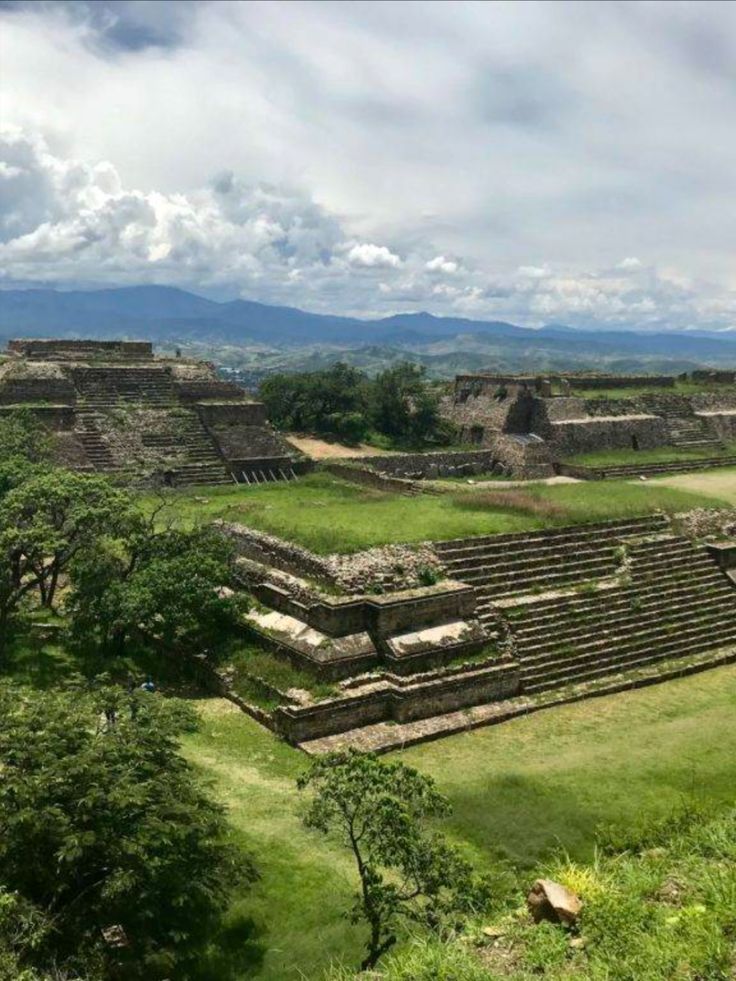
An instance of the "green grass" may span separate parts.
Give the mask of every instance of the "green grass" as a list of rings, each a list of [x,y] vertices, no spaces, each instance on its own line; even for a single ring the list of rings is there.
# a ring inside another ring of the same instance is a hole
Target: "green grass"
[[[670,387],[640,385],[623,388],[597,389],[572,388],[571,396],[587,399],[622,399],[637,398],[643,395],[669,395],[690,396],[705,393],[713,393],[721,395],[733,393],[733,386],[715,383],[699,382],[676,380],[675,385]]]
[[[455,810],[442,827],[482,869],[491,868],[502,858],[519,869],[521,887],[536,874],[540,864],[562,845],[577,862],[592,859],[596,828],[602,824],[628,825],[668,814],[684,796],[724,804],[732,796],[736,777],[736,667],[727,667],[647,689],[566,706],[392,754],[435,778]],[[253,854],[261,875],[253,887],[234,897],[221,934],[199,966],[198,981],[320,979],[332,962],[357,963],[364,933],[344,918],[356,880],[346,852],[302,827],[302,803],[294,782],[308,762],[302,753],[284,744],[223,699],[198,698],[202,727],[183,741],[184,750],[228,810],[232,839]],[[38,651],[23,645],[0,670],[30,684],[57,684],[79,666],[56,645],[42,645]]]
[[[227,657],[227,662],[234,669],[233,682],[233,689],[244,698],[257,704],[267,710],[271,710],[281,703],[279,699],[267,692],[258,683],[259,678],[283,693],[291,688],[306,689],[316,698],[328,697],[337,693],[334,685],[319,681],[313,676],[305,671],[294,667],[285,660],[266,650],[253,644],[242,644]]]
[[[605,467],[621,465],[687,461],[731,455],[736,455],[736,443],[729,443],[724,448],[694,449],[671,447],[662,447],[636,451],[632,449],[604,450],[582,454],[566,459],[567,463],[584,466],[597,467]]]
[[[463,489],[463,493],[405,496],[362,487],[317,471],[295,482],[248,487],[200,488],[177,491],[170,496],[168,512],[161,520],[172,518],[185,527],[219,518],[242,523],[299,543],[319,553],[352,552],[380,544],[422,541],[529,530],[548,526],[628,517],[660,510],[671,512],[723,504],[717,498],[661,486],[641,486],[623,481],[606,482],[605,489],[594,483],[559,485],[531,484],[523,488]],[[145,507],[154,505],[154,497],[143,497]]]
[[[561,845],[579,862],[592,859],[597,826],[629,823],[665,816],[685,798],[694,796],[717,804],[732,799],[736,774],[736,666],[638,691],[584,702],[392,754],[434,777],[453,804],[454,814],[442,827],[484,869],[502,858],[511,861],[522,873],[522,884]],[[214,792],[227,804],[234,837],[255,854],[262,876],[251,892],[235,900],[230,918],[250,925],[250,944],[238,956],[250,957],[255,975],[268,981],[319,977],[330,962],[356,963],[363,933],[341,918],[349,903],[353,875],[346,856],[300,825],[300,801],[293,782],[307,761],[299,752],[284,745],[221,700],[201,701],[203,728],[185,740],[186,753],[214,780]],[[222,980],[251,977],[245,968],[221,974]]]

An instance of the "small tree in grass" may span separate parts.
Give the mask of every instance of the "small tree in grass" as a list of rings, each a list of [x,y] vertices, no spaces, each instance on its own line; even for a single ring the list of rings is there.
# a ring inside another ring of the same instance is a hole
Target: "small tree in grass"
[[[403,920],[437,931],[462,915],[486,907],[491,893],[487,881],[475,875],[470,865],[451,844],[425,827],[426,820],[449,814],[449,802],[438,792],[432,779],[400,763],[382,763],[373,755],[352,751],[330,754],[315,761],[298,782],[301,789],[311,787],[314,793],[305,816],[305,823],[326,835],[334,835],[353,852],[360,881],[360,892],[349,915],[355,921],[365,920],[369,928],[368,948],[360,969],[368,970],[396,943],[398,930]]]

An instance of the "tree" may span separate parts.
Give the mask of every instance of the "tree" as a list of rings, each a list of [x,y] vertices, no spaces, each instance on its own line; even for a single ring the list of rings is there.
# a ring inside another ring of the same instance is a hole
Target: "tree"
[[[432,779],[400,763],[381,763],[375,755],[350,751],[330,754],[316,760],[298,782],[300,788],[312,787],[314,793],[305,816],[305,824],[327,835],[334,835],[353,852],[360,881],[360,891],[350,915],[354,921],[364,920],[369,928],[367,951],[360,969],[368,970],[394,945],[401,920],[408,920],[436,931],[451,918],[486,906],[489,898],[488,882],[474,875],[471,867],[453,846],[425,829],[424,820],[449,814],[449,803],[437,790]]]
[[[31,411],[26,409],[18,409],[0,415],[0,499],[10,490],[40,471],[39,464],[47,463],[51,456],[53,441],[48,431]]]
[[[93,691],[40,692],[5,685],[0,694],[0,885],[45,919],[46,929],[42,941],[26,951],[22,960],[38,970],[55,963],[74,976],[144,978],[179,976],[213,928],[236,876],[252,876],[252,867],[223,843],[225,827],[222,809],[202,790],[189,763],[178,753],[178,735],[194,726],[196,717],[188,706],[150,693],[103,687]],[[111,927],[121,946],[105,942]]]
[[[202,650],[211,647],[233,629],[243,611],[243,594],[231,594],[227,588],[231,580],[232,545],[223,535],[209,529],[156,531],[149,527],[149,534],[137,534],[125,539],[104,541],[96,548],[83,550],[70,569],[71,592],[66,605],[76,639],[95,638],[101,646],[120,651],[131,638],[159,643],[168,649]]]
[[[355,443],[365,436],[368,428],[367,403],[368,379],[362,372],[346,364],[336,363],[328,369],[316,372],[272,375],[264,380],[260,387],[260,396],[265,403],[269,418],[275,425],[287,430],[330,434]]]
[[[25,597],[31,590],[38,589],[42,605],[49,607],[53,605],[59,578],[80,550],[94,548],[98,539],[135,520],[133,500],[127,492],[114,487],[106,478],[57,469],[37,473],[10,490],[0,502],[0,647],[9,634],[11,623]]]
[[[400,362],[377,376],[372,386],[371,417],[376,430],[412,445],[420,445],[432,441],[444,442],[448,434],[439,414],[439,400],[426,381],[426,371],[424,367],[408,362]]]

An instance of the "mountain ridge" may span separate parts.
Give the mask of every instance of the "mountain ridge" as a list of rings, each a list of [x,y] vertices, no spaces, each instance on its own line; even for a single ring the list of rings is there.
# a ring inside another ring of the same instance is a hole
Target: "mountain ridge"
[[[321,344],[338,346],[393,345],[416,349],[454,338],[472,346],[489,343],[517,353],[538,347],[563,357],[587,351],[592,359],[616,355],[651,356],[719,364],[722,359],[736,364],[736,334],[695,331],[649,331],[572,328],[563,324],[551,324],[538,328],[523,327],[504,321],[438,316],[424,311],[396,314],[371,320],[305,311],[295,307],[271,305],[249,300],[216,301],[176,287],[148,285],[87,290],[20,289],[0,290],[0,336],[92,336],[100,339],[133,335],[158,342],[202,342],[248,346],[257,343],[287,347]]]

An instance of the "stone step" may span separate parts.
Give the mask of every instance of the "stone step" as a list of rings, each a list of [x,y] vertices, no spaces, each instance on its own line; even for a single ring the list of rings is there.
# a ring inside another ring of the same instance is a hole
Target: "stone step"
[[[629,519],[540,530],[533,532],[511,533],[462,539],[447,540],[435,543],[435,548],[441,556],[450,558],[453,554],[472,549],[512,546],[515,550],[527,547],[531,548],[549,544],[551,539],[573,543],[583,538],[595,538],[599,540],[610,534],[611,538],[624,537],[631,537],[669,530],[669,522],[665,515],[653,515]]]
[[[678,574],[678,570],[668,576],[651,580],[637,581],[591,592],[588,597],[564,595],[539,602],[531,601],[499,611],[506,614],[506,619],[518,628],[526,624],[533,630],[546,630],[577,623],[604,607],[613,610],[633,602],[645,608],[658,601],[674,604],[681,601],[692,592],[729,590],[733,587],[716,565],[712,565],[684,576]]]
[[[523,691],[530,696],[567,685],[574,685],[600,678],[622,670],[632,670],[678,657],[685,657],[729,646],[736,643],[736,627],[728,635],[724,635],[710,643],[708,641],[672,644],[667,650],[661,649],[651,654],[644,654],[634,659],[625,659],[582,671],[531,684],[523,684]]]
[[[518,657],[528,664],[548,664],[561,656],[565,658],[574,655],[560,654],[560,648],[566,647],[582,654],[592,652],[607,646],[618,647],[632,639],[646,641],[681,624],[687,625],[696,620],[699,629],[707,622],[724,617],[729,611],[722,597],[707,597],[698,603],[692,602],[673,615],[664,606],[651,610],[646,617],[633,613],[620,620],[603,621],[597,628],[587,623],[577,632],[556,632],[553,640],[533,641],[523,641],[514,633],[515,647]],[[730,611],[736,622],[736,602],[732,602]]]
[[[309,754],[315,755],[351,747],[364,751],[381,753],[414,745],[510,720],[534,712],[590,698],[611,695],[716,668],[736,661],[736,648],[726,648],[652,664],[590,681],[579,685],[569,685],[532,696],[525,695],[406,723],[378,723],[338,734],[300,743],[300,748]]]
[[[733,588],[721,573],[716,572],[712,578],[704,582],[698,581],[697,585],[690,583],[679,588],[672,588],[664,592],[652,590],[643,597],[640,593],[629,591],[611,597],[607,591],[600,597],[599,604],[576,613],[563,608],[558,615],[553,613],[538,618],[531,612],[528,622],[516,619],[509,621],[517,643],[525,646],[535,638],[552,636],[556,638],[578,631],[592,623],[617,622],[619,617],[630,614],[645,618],[651,611],[686,602],[693,596],[717,599],[721,602],[729,602],[733,593]]]
[[[486,597],[491,595],[498,597],[533,591],[541,591],[612,576],[615,572],[617,567],[611,559],[606,557],[596,557],[576,563],[570,563],[564,568],[554,569],[546,574],[504,572],[498,575],[486,572],[481,572],[464,575],[460,580],[474,586],[477,594]]]

